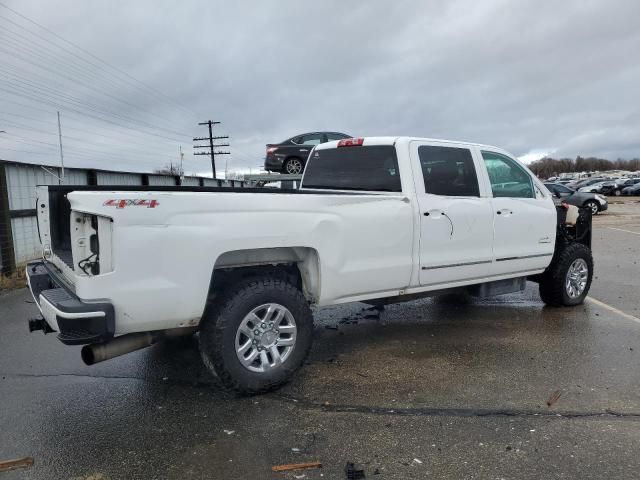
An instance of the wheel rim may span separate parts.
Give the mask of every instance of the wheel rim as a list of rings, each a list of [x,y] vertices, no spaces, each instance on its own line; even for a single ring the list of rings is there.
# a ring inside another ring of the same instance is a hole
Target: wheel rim
[[[292,174],[300,174],[302,171],[302,164],[300,160],[296,159],[292,159],[288,161],[286,165],[286,169],[287,173]]]
[[[570,298],[577,298],[584,292],[587,282],[589,270],[586,262],[583,258],[578,258],[572,262],[567,272],[565,285],[566,289],[566,292]]]
[[[592,202],[590,205],[591,211],[594,215],[598,213],[598,206],[597,204]]]
[[[235,345],[238,359],[243,366],[252,372],[263,373],[280,367],[291,354],[295,346],[297,329],[294,317],[286,307],[276,303],[268,303],[256,307],[244,317],[237,330]]]

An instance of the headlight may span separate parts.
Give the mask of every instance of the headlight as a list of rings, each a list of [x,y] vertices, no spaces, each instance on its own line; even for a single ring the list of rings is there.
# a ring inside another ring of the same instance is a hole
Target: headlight
[[[601,195],[597,194],[595,196],[600,202],[605,203],[607,202],[607,198]]]

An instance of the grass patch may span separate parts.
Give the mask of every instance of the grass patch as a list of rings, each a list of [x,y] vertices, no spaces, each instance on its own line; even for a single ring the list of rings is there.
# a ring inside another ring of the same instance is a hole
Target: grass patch
[[[6,275],[0,275],[0,290],[5,290],[23,288],[26,286],[26,279],[25,272],[24,268],[18,268],[17,271],[12,274]]]

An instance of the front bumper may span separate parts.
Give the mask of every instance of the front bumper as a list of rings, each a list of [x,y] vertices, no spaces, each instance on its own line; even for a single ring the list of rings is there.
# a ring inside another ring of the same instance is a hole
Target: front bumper
[[[608,202],[599,202],[599,210],[600,212],[605,211],[608,209]]]
[[[58,339],[68,345],[79,345],[93,343],[107,340],[113,337],[115,330],[115,317],[113,305],[107,302],[88,303],[81,300],[74,294],[54,272],[52,267],[42,261],[29,263],[26,268],[26,275],[29,288],[42,316],[51,329],[58,332]]]

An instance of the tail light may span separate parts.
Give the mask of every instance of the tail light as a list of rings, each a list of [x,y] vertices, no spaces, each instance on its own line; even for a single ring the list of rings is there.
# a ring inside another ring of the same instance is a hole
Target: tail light
[[[339,147],[358,146],[362,146],[364,141],[364,138],[360,137],[358,138],[349,138],[340,140],[337,145]]]
[[[273,153],[279,148],[276,146],[272,146],[274,147],[267,147],[266,151],[267,153],[268,154]]]

